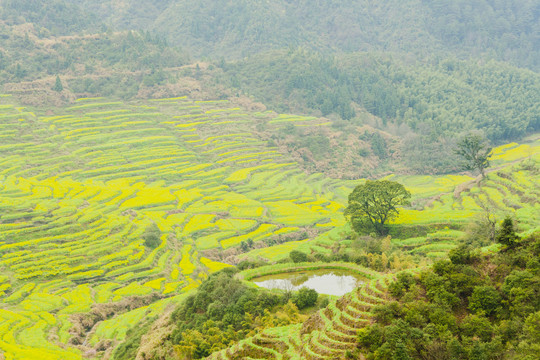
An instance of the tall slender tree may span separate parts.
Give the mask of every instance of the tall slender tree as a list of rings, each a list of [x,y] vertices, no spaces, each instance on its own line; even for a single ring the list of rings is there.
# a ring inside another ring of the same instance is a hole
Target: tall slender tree
[[[59,92],[63,91],[63,86],[59,76],[57,75],[55,83],[53,87],[52,88],[53,91]]]

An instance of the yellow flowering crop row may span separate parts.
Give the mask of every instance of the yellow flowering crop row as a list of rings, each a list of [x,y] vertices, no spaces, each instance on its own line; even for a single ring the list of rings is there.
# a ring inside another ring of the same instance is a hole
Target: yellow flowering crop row
[[[187,236],[197,231],[206,229],[214,227],[216,225],[212,221],[216,216],[212,214],[194,214],[190,219],[183,229],[182,234]]]
[[[163,188],[155,188],[147,187],[149,188],[144,188],[138,191],[135,196],[123,202],[120,208],[122,209],[129,208],[136,208],[145,206],[150,205],[155,205],[164,204],[176,201],[176,197],[171,193],[169,189]]]
[[[272,123],[292,122],[301,121],[310,121],[318,119],[315,117],[292,115],[282,114],[277,117],[273,118],[272,120],[268,121],[269,124]]]
[[[200,260],[202,264],[208,268],[210,273],[216,272],[225,268],[233,266],[231,265],[211,260],[207,258],[201,256]]]
[[[196,266],[191,262],[190,257],[190,252],[192,248],[192,245],[187,244],[189,245],[185,245],[182,249],[182,258],[179,264],[180,270],[181,268],[184,275],[188,275],[192,273],[196,268]]]
[[[249,233],[239,236],[229,238],[221,241],[221,244],[224,249],[240,244],[242,241],[246,241],[249,239],[255,241],[259,240],[266,235],[276,228],[278,226],[271,224],[261,224],[257,229]]]
[[[267,206],[273,218],[281,223],[289,225],[309,225],[324,217],[323,215],[310,209],[311,208],[296,204],[292,201],[286,200],[287,201],[265,202],[265,206]]]
[[[307,240],[296,241],[292,241],[288,242],[278,245],[254,250],[249,253],[249,257],[258,258],[265,258],[271,261],[277,261],[283,258],[287,258],[292,250],[298,249],[301,245],[308,244],[310,240],[306,239]]]
[[[208,235],[199,237],[195,240],[195,244],[198,249],[203,250],[218,248],[221,246],[219,242],[222,239],[228,238],[236,234],[236,231],[219,231]]]
[[[162,286],[162,282],[166,280],[164,277],[162,278],[160,278],[149,281],[143,284],[143,286],[148,287],[155,290],[160,290]]]
[[[257,220],[247,219],[239,219],[230,218],[226,219],[220,219],[215,222],[216,226],[221,230],[226,231],[231,231],[231,230],[240,232],[251,228],[257,224]]]

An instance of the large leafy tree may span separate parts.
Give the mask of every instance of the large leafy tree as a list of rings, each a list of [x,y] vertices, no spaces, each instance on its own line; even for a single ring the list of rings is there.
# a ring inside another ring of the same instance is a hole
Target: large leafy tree
[[[475,134],[464,136],[458,143],[455,151],[464,161],[463,166],[468,170],[478,170],[481,174],[483,179],[485,177],[485,173],[484,169],[490,166],[489,158],[492,153],[492,149],[487,143],[483,137]]]
[[[399,213],[398,206],[408,205],[411,194],[405,188],[402,184],[387,180],[379,180],[373,181],[367,180],[366,183],[357,186],[348,197],[348,205],[345,211],[345,215],[349,220],[354,230],[358,233],[374,230],[378,235],[385,235],[387,231],[386,223],[396,217]]]

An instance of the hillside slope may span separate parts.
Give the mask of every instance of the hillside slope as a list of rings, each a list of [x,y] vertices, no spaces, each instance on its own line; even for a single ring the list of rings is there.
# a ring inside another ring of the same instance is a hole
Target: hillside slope
[[[345,56],[330,58],[317,53],[300,49],[296,50],[269,52],[243,60],[222,65],[224,76],[215,75],[215,82],[220,80],[228,87],[237,88],[276,110],[292,112],[310,112],[317,115],[336,117],[347,120],[363,118],[361,108],[382,120],[381,129],[390,129],[389,122],[397,126],[404,124],[417,133],[433,137],[447,136],[474,129],[483,131],[489,139],[495,142],[515,139],[540,129],[540,77],[538,73],[495,61],[484,63],[473,61],[462,61],[452,58],[430,62],[404,60],[392,55],[361,53],[356,53]],[[405,129],[393,130],[403,133]]]
[[[341,213],[348,194],[358,181],[336,180],[319,173],[308,175],[300,170],[295,162],[258,137],[257,126],[262,123],[277,130],[288,125],[319,127],[329,126],[322,119],[244,110],[224,100],[206,101],[178,98],[132,103],[115,102],[104,99],[81,99],[70,107],[35,111],[16,106],[10,96],[2,96],[0,109],[3,141],[0,168],[0,250],[2,319],[0,348],[7,358],[81,359],[82,353],[98,358],[125,339],[127,330],[143,318],[159,316],[164,310],[180,301],[209,274],[246,258],[266,258],[273,262],[294,249],[330,256],[340,242],[345,221]],[[497,149],[499,165],[529,157],[529,169],[509,168],[497,175],[489,174],[488,183],[479,188],[467,176],[409,177],[400,179],[413,193],[414,207],[403,212],[392,231],[395,237],[394,245],[412,256],[442,257],[455,246],[454,241],[472,215],[482,213],[486,202],[492,204],[497,214],[512,213],[521,221],[522,231],[533,231],[538,225],[537,159],[539,144],[526,145],[513,144]],[[410,230],[426,232],[424,237],[408,240]],[[157,242],[148,240],[154,224],[158,226]],[[414,266],[414,262],[401,260],[404,267]],[[430,198],[441,193],[445,194],[430,202]]]
[[[494,0],[455,1],[388,0],[381,2],[356,0],[345,3],[338,1],[274,1],[270,3],[256,3],[248,1],[204,1],[195,3],[183,0],[142,1],[80,0],[73,1],[57,0],[42,1],[38,7],[32,0],[7,1],[0,14],[0,18],[11,23],[34,22],[53,34],[64,35],[82,31],[92,32],[108,27],[114,30],[151,30],[163,35],[171,43],[188,49],[196,57],[209,56],[217,60],[220,56],[238,58],[264,51],[299,46],[328,52],[381,51],[406,52],[424,57],[436,54],[474,57],[485,56],[538,70],[540,65],[538,53],[540,39],[538,35],[540,6],[535,0],[502,2]]]
[[[123,339],[128,328],[145,314],[146,305],[153,314],[158,314],[171,302],[177,301],[210,273],[235,263],[242,241],[252,239],[254,248],[266,247],[278,241],[303,240],[343,223],[336,200],[343,199],[342,182],[304,174],[287,158],[258,139],[253,130],[257,122],[273,122],[272,114],[250,113],[240,108],[227,106],[228,101],[197,101],[180,98],[136,104],[84,99],[54,115],[39,115],[10,103],[10,97],[3,97],[0,109],[3,132],[0,201],[2,209],[0,247],[2,321],[0,349],[12,358],[79,359],[81,353],[64,345],[78,345],[83,352],[99,344],[101,339],[111,339],[113,344]],[[89,313],[97,304],[111,303],[115,310],[99,315],[79,318],[74,314]],[[145,233],[156,223],[160,232],[157,243],[147,243]],[[305,119],[315,125],[318,119]],[[124,318],[119,315],[132,309]],[[98,320],[102,326],[93,328]]]
[[[92,10],[106,18],[106,22],[114,27],[144,29],[151,29],[165,35],[170,42],[188,48],[193,55],[240,57],[271,49],[303,46],[312,49],[335,52],[366,51],[391,51],[415,53],[423,57],[433,53],[454,54],[470,57],[476,57],[483,54],[537,70],[540,65],[538,53],[539,45],[538,28],[540,12],[539,4],[533,0],[502,2],[493,0],[453,1],[448,0],[435,2],[418,0],[373,2],[365,0],[356,0],[345,3],[338,1],[274,1],[270,3],[255,3],[248,1],[206,1],[195,3],[181,0],[175,1],[162,1],[156,6],[152,2],[126,1],[120,6],[113,1],[94,1],[78,0],[82,7]]]

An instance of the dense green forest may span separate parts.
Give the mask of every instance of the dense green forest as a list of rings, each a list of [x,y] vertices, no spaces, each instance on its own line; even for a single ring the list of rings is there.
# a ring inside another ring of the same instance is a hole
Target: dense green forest
[[[473,249],[478,244],[463,244],[450,252],[448,260],[442,260],[415,276],[408,273],[398,274],[398,280],[388,287],[393,300],[372,309],[376,322],[360,331],[358,338],[358,345],[369,353],[367,359],[537,359],[540,322],[540,240],[537,236],[521,239],[515,234],[511,219],[506,219],[497,239],[503,246],[500,252],[492,255],[483,255]]]
[[[256,3],[249,1],[203,1],[199,2],[163,0],[158,2],[146,0],[142,1],[78,0],[74,1],[56,0],[41,1],[38,7],[33,0],[7,1],[0,18],[13,22],[33,22],[58,35],[79,31],[94,31],[101,28],[151,30],[161,34],[171,43],[187,48],[193,56],[224,57],[241,57],[273,49],[301,46],[327,52],[382,51],[405,52],[423,57],[433,54],[456,54],[461,57],[477,57],[483,55],[538,70],[539,65],[539,4],[533,0],[508,1],[492,0],[457,1],[453,0],[423,1],[417,0],[373,2],[366,0],[356,0],[346,3],[333,0],[291,2],[283,0],[266,3]]]
[[[441,0],[437,1],[422,1],[418,0],[373,2],[365,0],[345,2],[331,0],[315,1],[276,1],[269,3],[256,3],[249,1],[204,1],[196,3],[185,1],[161,1],[156,5],[149,1],[128,1],[119,6],[113,1],[92,1],[78,0],[81,7],[91,9],[105,18],[108,25],[114,27],[151,29],[166,35],[169,41],[188,47],[193,54],[213,57],[217,55],[238,57],[272,49],[301,45],[313,49],[328,51],[391,51],[415,53],[424,56],[438,51],[445,54],[456,53],[464,57],[476,56],[485,53],[500,60],[511,61],[518,65],[538,69],[539,28],[539,4],[533,0],[521,1],[476,0],[470,1]]]
[[[534,72],[513,67],[503,63],[491,61],[485,64],[449,59],[426,62],[414,61],[410,62],[402,61],[398,57],[363,53],[337,58],[329,58],[319,54],[302,50],[286,52],[269,53],[231,64],[223,64],[227,85],[239,88],[281,111],[308,112],[324,116],[334,114],[347,121],[356,116],[355,108],[362,108],[382,119],[384,126],[389,122],[406,125],[417,133],[436,137],[452,135],[462,131],[482,129],[491,140],[495,142],[518,138],[530,132],[540,130],[540,76]]]

